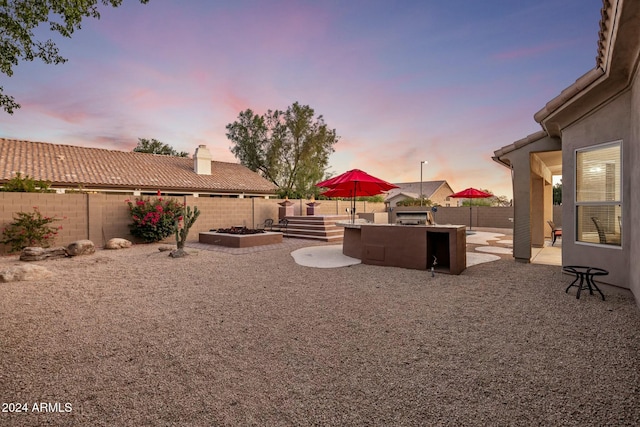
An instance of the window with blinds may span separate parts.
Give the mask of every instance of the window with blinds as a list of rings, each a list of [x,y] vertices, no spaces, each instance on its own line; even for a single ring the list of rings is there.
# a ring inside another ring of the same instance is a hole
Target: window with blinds
[[[622,218],[622,158],[621,141],[591,147],[586,149],[576,150],[576,181],[575,197],[576,203],[576,239],[580,242],[621,246]]]

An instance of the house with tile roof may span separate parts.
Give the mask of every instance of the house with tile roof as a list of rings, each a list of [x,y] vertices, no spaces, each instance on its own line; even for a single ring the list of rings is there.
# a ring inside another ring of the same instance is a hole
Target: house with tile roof
[[[53,189],[60,193],[80,190],[88,192],[109,193],[126,193],[135,195],[163,193],[169,195],[194,195],[200,197],[274,197],[277,188],[274,184],[242,165],[234,163],[214,161],[209,150],[203,144],[197,148],[193,158],[180,157],[94,148],[6,139],[0,138],[0,185],[20,174],[36,180],[49,181]]]
[[[640,2],[633,0],[603,0],[599,32],[596,65],[553,99],[533,116],[543,130],[494,151],[494,160],[512,170],[514,202],[514,259],[530,263],[533,247],[544,245],[552,232],[546,221],[552,219],[552,176],[562,176],[562,264],[604,268],[609,274],[598,277],[598,281],[631,290],[640,306],[640,263],[634,261],[640,258],[640,193],[632,190],[640,181]]]
[[[451,199],[448,197],[454,192],[445,180],[440,180],[436,181],[410,182],[393,184],[399,187],[391,190],[386,194],[385,201],[392,209],[399,202],[408,198],[419,199],[421,194],[427,199],[431,200],[435,204],[441,206],[451,206]],[[453,201],[455,207],[457,202]]]

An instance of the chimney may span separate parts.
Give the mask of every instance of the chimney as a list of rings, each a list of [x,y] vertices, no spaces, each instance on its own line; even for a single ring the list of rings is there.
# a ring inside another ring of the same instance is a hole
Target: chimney
[[[204,175],[211,175],[211,168],[212,156],[210,152],[206,147],[206,145],[199,145],[195,152],[194,157],[194,169],[197,174]]]

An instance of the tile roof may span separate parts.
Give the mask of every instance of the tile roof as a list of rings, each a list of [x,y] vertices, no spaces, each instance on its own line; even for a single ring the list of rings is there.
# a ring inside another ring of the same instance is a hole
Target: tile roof
[[[212,161],[211,175],[199,175],[194,172],[194,159],[188,158],[94,148],[6,139],[0,138],[0,182],[13,178],[17,171],[34,179],[49,181],[56,187],[65,186],[91,188],[134,189],[155,189],[194,192],[223,193],[244,193],[273,194],[277,188],[272,183],[240,164]]]
[[[614,35],[614,23],[617,10],[621,5],[622,0],[602,0],[601,17],[599,24],[597,47],[596,66],[581,76],[571,85],[562,91],[559,95],[552,99],[539,111],[534,114],[534,119],[545,127],[543,121],[575,96],[583,91],[606,74],[611,55],[612,44],[615,38]],[[559,129],[545,129],[549,134],[559,135]]]
[[[612,21],[615,13],[612,2],[609,0],[602,0],[603,4],[601,10],[601,18],[599,25],[598,41],[597,43],[598,53],[596,57],[596,63],[598,68],[606,68],[607,58],[610,52],[610,46],[613,35],[612,33],[613,29]]]

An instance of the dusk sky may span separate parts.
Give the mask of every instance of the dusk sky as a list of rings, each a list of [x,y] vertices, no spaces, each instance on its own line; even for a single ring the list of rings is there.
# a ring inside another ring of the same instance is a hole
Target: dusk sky
[[[188,1],[152,0],[146,5],[127,0],[118,8],[101,7],[101,20],[87,20],[71,39],[54,38],[68,62],[58,66],[22,61],[11,78],[0,74],[0,85],[23,106],[11,116],[0,110],[0,137],[131,151],[140,138],[154,138],[192,155],[199,144],[206,144],[216,160],[235,162],[224,128],[248,108],[261,115],[269,109],[284,110],[295,102],[312,107],[340,137],[328,169],[335,174],[357,168],[390,182],[420,181],[420,160],[428,160],[423,169],[423,180],[447,180],[455,192],[470,187],[489,189],[497,195],[512,197],[510,171],[490,159],[494,151],[541,129],[532,116],[561,91],[595,66],[602,0],[464,0],[380,1],[346,0],[284,1],[268,0]]]

